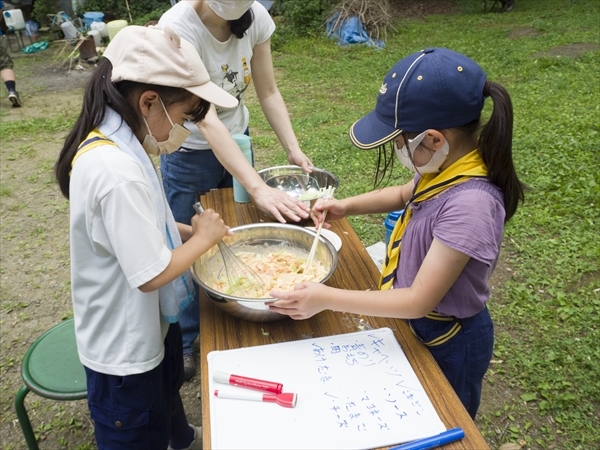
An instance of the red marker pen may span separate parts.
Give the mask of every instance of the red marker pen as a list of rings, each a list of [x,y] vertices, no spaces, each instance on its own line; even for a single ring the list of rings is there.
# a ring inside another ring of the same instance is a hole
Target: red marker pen
[[[294,393],[280,393],[280,394],[243,391],[238,390],[236,391],[229,391],[215,390],[214,393],[215,397],[233,399],[257,401],[268,402],[274,402],[281,406],[289,408],[294,408],[297,400],[297,395]]]
[[[283,385],[280,383],[251,378],[227,373],[219,371],[215,371],[213,376],[214,382],[237,386],[279,394],[282,393]]]

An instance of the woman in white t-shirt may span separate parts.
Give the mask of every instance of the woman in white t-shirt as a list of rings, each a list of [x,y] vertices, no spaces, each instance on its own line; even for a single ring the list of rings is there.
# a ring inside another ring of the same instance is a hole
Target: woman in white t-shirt
[[[193,0],[179,2],[161,17],[159,26],[169,25],[176,29],[181,36],[193,44],[207,68],[212,81],[238,99],[240,104],[233,108],[217,108],[218,116],[232,134],[248,134],[249,112],[244,103],[244,94],[252,80],[263,112],[286,152],[290,163],[298,165],[309,173],[312,162],[301,150],[291,125],[288,112],[275,80],[270,47],[270,38],[275,29],[275,24],[264,6],[252,0]],[[212,189],[232,186],[232,175],[243,185],[259,207],[283,223],[286,218],[295,221],[308,218],[308,209],[300,202],[281,191],[268,187],[240,152],[229,147],[211,147],[200,130],[193,123],[185,123],[191,134],[178,151],[161,157],[161,171],[167,199],[177,222],[187,223],[194,214],[193,206],[199,195]],[[180,321],[183,333],[186,380],[194,375],[193,343],[199,332],[199,320],[198,301],[186,310]]]

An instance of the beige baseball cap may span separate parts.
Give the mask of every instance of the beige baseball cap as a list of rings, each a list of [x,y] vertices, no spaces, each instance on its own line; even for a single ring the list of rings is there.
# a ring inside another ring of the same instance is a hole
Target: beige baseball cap
[[[113,67],[111,81],[116,82],[126,80],[163,86],[183,88],[196,95],[220,107],[231,108],[237,106],[238,100],[212,82],[206,69],[198,53],[191,43],[181,38],[174,29],[168,26],[161,28],[154,26],[145,27],[132,25],[122,29],[116,34],[107,47],[103,55],[111,62]]]

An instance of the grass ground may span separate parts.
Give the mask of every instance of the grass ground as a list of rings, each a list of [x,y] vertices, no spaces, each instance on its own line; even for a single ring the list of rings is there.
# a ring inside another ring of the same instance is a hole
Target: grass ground
[[[382,77],[403,56],[426,47],[444,46],[469,55],[483,67],[489,78],[504,85],[512,95],[515,111],[514,159],[520,176],[530,187],[526,200],[506,229],[502,259],[494,278],[490,309],[496,324],[497,338],[494,360],[486,378],[482,407],[476,422],[493,449],[507,443],[530,449],[600,449],[600,351],[599,202],[600,180],[599,141],[600,109],[600,6],[596,0],[561,1],[517,0],[513,13],[483,14],[480,0],[458,0],[452,14],[426,15],[427,1],[422,4],[423,17],[401,19],[382,50],[359,46],[341,47],[324,37],[298,39],[288,35],[281,26],[274,40],[274,57],[280,88],[288,106],[299,142],[317,165],[331,171],[341,178],[337,195],[344,197],[370,190],[376,154],[355,149],[347,137],[348,126],[373,108]],[[12,403],[19,384],[19,365],[27,345],[51,324],[70,314],[68,242],[68,204],[61,198],[52,179],[52,166],[61,142],[77,114],[79,77],[76,71],[48,86],[38,75],[45,53],[15,58],[24,105],[21,111],[8,108],[5,91],[1,95],[0,225],[1,229],[0,360],[0,441],[4,449],[22,449]],[[59,404],[31,398],[30,408],[42,448],[94,448],[85,403]],[[257,150],[257,168],[286,163],[284,157],[255,100],[249,97],[252,136]],[[383,239],[383,215],[354,218],[352,223],[366,246]],[[186,394],[186,407],[197,408],[197,393],[192,386]],[[405,181],[410,175],[398,165],[391,182]],[[75,95],[64,95],[69,87]]]
[[[489,78],[504,85],[512,95],[515,113],[514,158],[520,178],[530,187],[524,203],[506,228],[502,264],[497,274],[490,308],[497,327],[495,358],[486,381],[508,395],[498,395],[497,402],[479,416],[480,427],[492,443],[515,442],[531,448],[599,448],[600,390],[600,318],[599,235],[600,151],[599,127],[600,123],[600,5],[594,1],[517,1],[514,12],[501,14],[482,14],[480,1],[459,1],[457,13],[402,20],[381,50],[360,46],[340,47],[324,39],[283,41],[277,48],[276,65],[281,74],[283,95],[291,109],[294,126],[303,148],[317,165],[340,175],[339,197],[349,196],[371,189],[375,154],[354,149],[347,138],[348,126],[373,108],[382,78],[395,62],[408,54],[426,47],[447,47],[470,56],[484,68]],[[353,225],[367,246],[381,239],[383,217],[371,216],[353,219]],[[257,144],[276,149],[272,135],[258,136]],[[253,127],[266,129],[258,110],[252,111]],[[396,180],[404,181],[408,174],[398,165]],[[264,165],[283,162],[280,153]]]

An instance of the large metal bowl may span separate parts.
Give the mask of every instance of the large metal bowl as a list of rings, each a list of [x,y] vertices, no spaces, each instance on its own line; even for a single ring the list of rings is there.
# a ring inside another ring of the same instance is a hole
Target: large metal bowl
[[[290,165],[285,166],[277,166],[268,168],[258,171],[258,173],[268,186],[284,191],[294,198],[300,199],[305,201],[306,205],[312,208],[318,197],[311,198],[311,192],[317,192],[322,188],[327,188],[331,186],[335,188],[339,187],[339,180],[335,175],[323,169],[313,167],[311,174],[305,173],[300,166]]]
[[[218,291],[211,287],[211,281],[214,277],[223,267],[223,262],[216,245],[197,260],[192,268],[192,275],[194,279],[207,294],[217,307],[236,317],[250,321],[263,322],[279,320],[288,317],[283,315],[270,311],[266,302],[274,299],[250,299],[229,295]],[[264,252],[266,247],[272,250],[278,250],[285,248],[303,250],[308,256],[316,235],[314,231],[295,225],[275,223],[257,223],[232,228],[233,236],[226,236],[223,241],[235,252],[237,248],[247,252],[250,248],[256,248],[258,252]],[[328,271],[321,283],[329,279],[337,267],[338,261],[337,251],[329,241],[321,236],[315,254],[315,261],[319,261]]]

